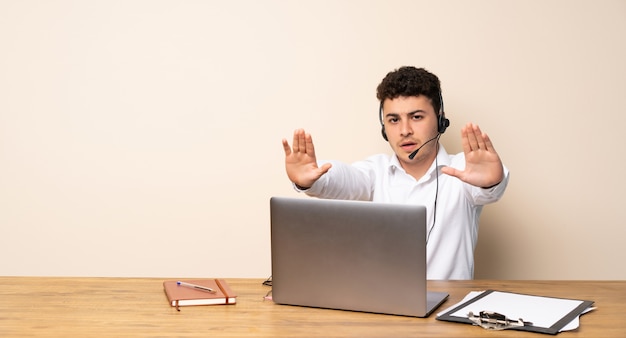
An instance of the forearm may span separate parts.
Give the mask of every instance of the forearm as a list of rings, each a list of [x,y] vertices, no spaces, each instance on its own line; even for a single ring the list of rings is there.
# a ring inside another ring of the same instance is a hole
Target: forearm
[[[305,192],[309,196],[328,199],[361,200],[371,200],[372,196],[372,185],[368,176],[360,170],[350,165],[340,162],[334,162],[331,169],[317,180],[312,186],[305,190],[300,190]]]

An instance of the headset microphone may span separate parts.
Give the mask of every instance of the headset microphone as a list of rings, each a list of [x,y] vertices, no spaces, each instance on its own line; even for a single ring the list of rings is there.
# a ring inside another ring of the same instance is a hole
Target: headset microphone
[[[438,139],[441,134],[439,132],[436,136],[423,143],[422,145],[408,156],[408,157],[411,161],[416,156],[420,149],[430,142],[436,139]]]

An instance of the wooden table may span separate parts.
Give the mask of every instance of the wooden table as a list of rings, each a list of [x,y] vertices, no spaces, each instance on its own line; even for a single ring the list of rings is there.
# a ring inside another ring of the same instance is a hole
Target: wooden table
[[[0,277],[0,337],[135,337],[398,337],[539,337],[547,335],[515,331],[488,331],[472,325],[437,321],[432,314],[428,319],[280,305],[263,298],[270,288],[261,284],[262,279],[226,279],[238,294],[238,303],[234,305],[183,307],[180,312],[169,306],[162,289],[162,282],[168,278],[83,278],[61,277]],[[593,300],[598,309],[582,316],[579,330],[557,334],[564,337],[626,337],[626,281],[512,281],[474,280],[470,281],[429,281],[429,290],[449,292],[450,297],[439,310],[458,302],[470,291],[493,289],[557,297]]]

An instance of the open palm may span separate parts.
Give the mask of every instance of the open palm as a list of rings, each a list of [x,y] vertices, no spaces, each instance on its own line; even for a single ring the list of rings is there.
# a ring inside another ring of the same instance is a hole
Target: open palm
[[[286,171],[289,179],[299,187],[308,188],[331,168],[331,164],[325,164],[321,167],[318,167],[313,143],[311,135],[306,133],[303,129],[299,129],[294,132],[292,148],[285,138],[282,142],[285,153],[285,161]]]
[[[501,182],[504,176],[504,172],[502,163],[488,135],[482,132],[478,125],[469,123],[462,128],[461,132],[463,151],[465,156],[466,164],[464,171],[449,167],[442,168],[443,173],[456,177],[469,184],[480,187],[490,187],[496,185]]]

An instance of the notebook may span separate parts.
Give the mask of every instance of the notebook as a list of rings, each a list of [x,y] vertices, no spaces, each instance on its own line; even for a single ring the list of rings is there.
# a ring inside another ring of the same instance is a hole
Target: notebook
[[[272,297],[275,303],[282,304],[419,317],[427,317],[448,298],[448,293],[426,291],[426,210],[424,206],[377,203],[373,202],[280,197],[271,197],[270,202],[272,279]]]

